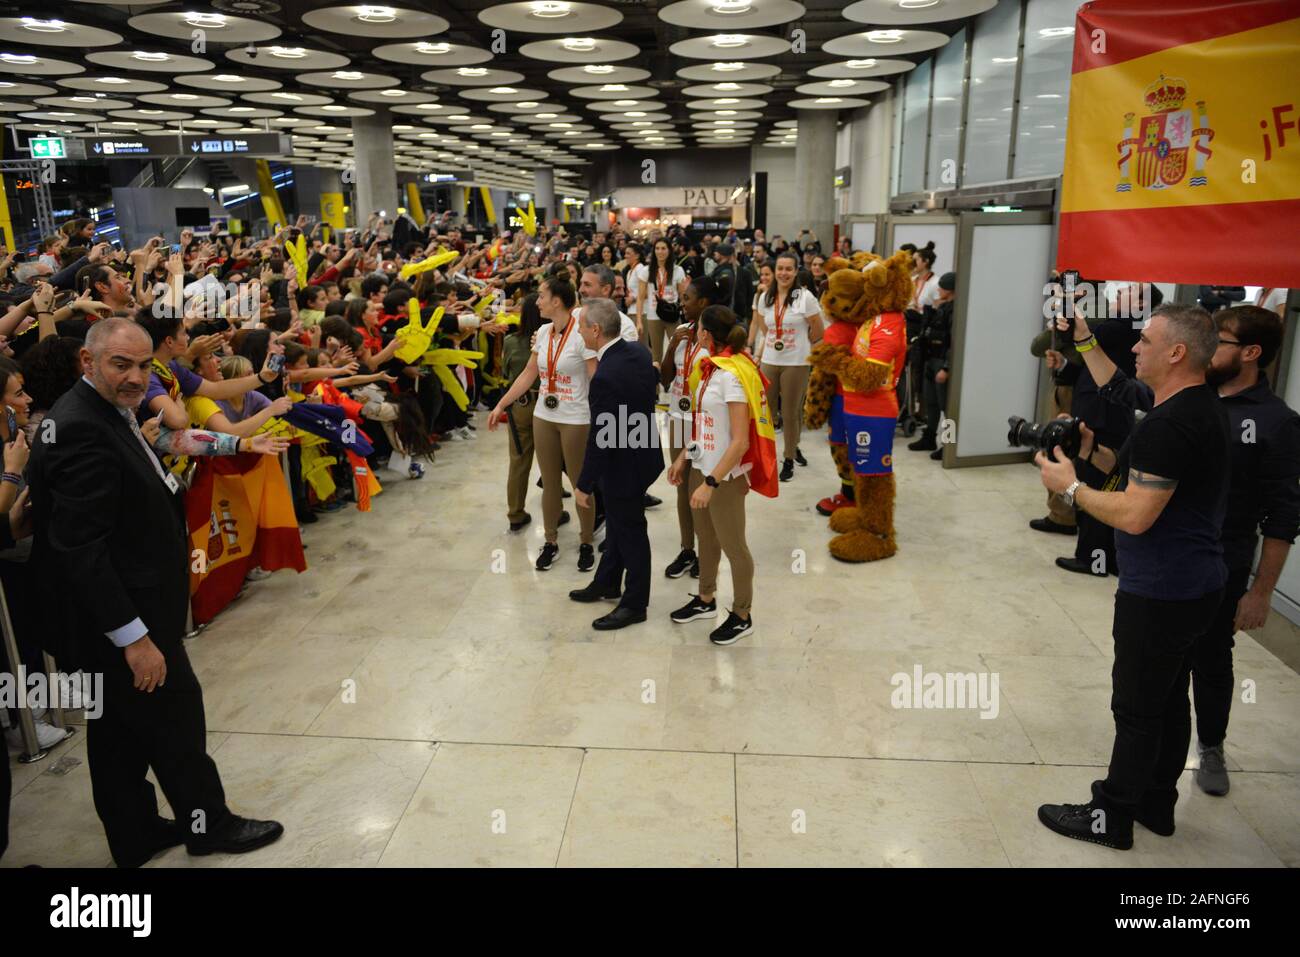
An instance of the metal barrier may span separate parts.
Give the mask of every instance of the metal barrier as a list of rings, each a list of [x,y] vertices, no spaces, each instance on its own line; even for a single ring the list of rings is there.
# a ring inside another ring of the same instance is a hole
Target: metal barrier
[[[3,583],[0,583],[0,630],[3,634],[5,651],[13,671],[19,696],[18,712],[20,732],[23,740],[23,750],[18,759],[20,763],[33,763],[44,758],[48,752],[40,747],[33,714],[26,701],[26,688],[17,680],[20,673],[21,661]],[[66,724],[66,720],[57,695],[50,695],[48,711],[55,726],[71,731]],[[56,677],[57,667],[53,658],[46,653],[44,660],[50,688],[56,689],[61,686]]]

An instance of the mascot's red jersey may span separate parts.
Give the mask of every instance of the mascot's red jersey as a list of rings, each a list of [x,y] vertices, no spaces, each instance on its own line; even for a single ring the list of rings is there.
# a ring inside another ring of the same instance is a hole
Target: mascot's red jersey
[[[899,411],[896,390],[897,383],[906,365],[907,348],[905,318],[902,312],[888,312],[880,315],[858,326],[838,321],[831,324],[824,333],[824,341],[837,345],[848,345],[853,358],[888,366],[890,371],[885,383],[877,389],[867,393],[858,392],[837,381],[837,394],[843,396],[844,412],[856,415],[898,417]]]

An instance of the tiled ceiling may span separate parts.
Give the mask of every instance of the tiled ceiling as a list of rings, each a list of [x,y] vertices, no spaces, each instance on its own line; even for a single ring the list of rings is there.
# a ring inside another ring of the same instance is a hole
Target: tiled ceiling
[[[387,5],[345,5],[277,0],[216,0],[212,3],[107,3],[100,0],[65,0],[46,11],[0,3],[0,100],[30,104],[30,110],[4,113],[6,121],[36,130],[56,127],[69,135],[115,132],[159,132],[180,123],[211,130],[293,132],[295,161],[339,165],[346,160],[352,118],[391,106],[398,168],[417,171],[462,166],[507,176],[552,163],[568,183],[579,180],[584,166],[617,149],[645,151],[701,146],[792,145],[801,110],[859,107],[995,0],[608,0],[602,2],[457,0]]]

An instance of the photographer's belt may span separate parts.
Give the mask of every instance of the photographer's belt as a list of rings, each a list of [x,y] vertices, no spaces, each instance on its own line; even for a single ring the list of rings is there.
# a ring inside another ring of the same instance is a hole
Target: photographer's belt
[[[557,344],[553,325],[547,343],[547,394],[544,400],[545,408],[552,410],[556,409],[560,402],[555,386],[558,373],[558,360],[576,321],[570,318]]]

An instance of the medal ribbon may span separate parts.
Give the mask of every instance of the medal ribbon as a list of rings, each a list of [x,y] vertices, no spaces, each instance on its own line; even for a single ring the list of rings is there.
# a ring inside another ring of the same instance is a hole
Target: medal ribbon
[[[779,288],[774,298],[774,308],[775,340],[779,342],[783,341],[783,318],[789,303],[790,296],[794,291],[793,286],[786,296],[784,302],[781,300]]]
[[[555,394],[555,384],[558,371],[557,366],[558,360],[566,342],[577,320],[570,318],[556,347],[556,340],[553,324],[547,344],[547,394]]]
[[[699,418],[702,413],[702,399],[712,375],[716,368],[712,356],[702,360],[700,383],[693,404],[695,408],[701,411],[692,415],[692,441],[696,441],[698,437]],[[732,348],[726,347],[716,356],[720,358],[734,355]]]

